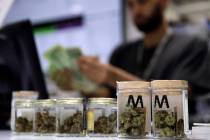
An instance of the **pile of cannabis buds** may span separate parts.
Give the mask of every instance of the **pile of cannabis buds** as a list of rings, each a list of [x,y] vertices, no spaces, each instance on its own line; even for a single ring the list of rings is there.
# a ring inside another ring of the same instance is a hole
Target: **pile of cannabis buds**
[[[138,107],[136,108],[129,108],[124,112],[120,114],[120,132],[122,135],[135,136],[141,136],[145,135],[146,116],[146,110],[147,109]]]
[[[178,121],[177,122],[177,117],[176,113],[172,112],[164,111],[166,110],[162,110],[160,111],[156,111],[154,115],[155,127],[159,132],[160,134],[160,136],[164,137],[164,136],[168,137],[175,136],[179,137],[184,136],[184,123],[183,119],[181,119]]]
[[[59,133],[75,134],[79,134],[82,133],[83,129],[83,116],[81,111],[77,111],[76,113],[71,116],[67,117],[61,125],[61,120],[57,120],[59,121],[58,125],[59,123]]]
[[[115,113],[113,113],[108,116],[109,117],[102,115],[104,116],[97,117],[99,118],[95,121],[94,126],[94,133],[109,134],[111,134],[116,133],[117,121],[117,114]]]
[[[56,122],[56,117],[52,115],[50,115],[48,111],[41,111],[43,112],[38,112],[36,113],[35,128],[35,132],[42,133],[54,133],[56,129],[56,125],[55,120]]]
[[[18,117],[15,122],[15,131],[18,132],[32,132],[33,130],[33,122],[24,117]]]

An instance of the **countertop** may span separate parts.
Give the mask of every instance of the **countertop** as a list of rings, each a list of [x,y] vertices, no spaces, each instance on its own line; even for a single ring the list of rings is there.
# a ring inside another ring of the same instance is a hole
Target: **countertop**
[[[0,140],[116,140],[120,138],[114,137],[63,137],[47,136],[41,136],[25,135],[14,135],[9,131],[0,131]],[[199,139],[203,140],[207,139],[205,140],[210,140],[210,131],[209,134],[199,134],[198,136],[198,134],[190,136],[189,140],[190,139],[194,139],[193,140],[195,139],[197,140]],[[151,139],[150,139],[148,140],[153,140]]]

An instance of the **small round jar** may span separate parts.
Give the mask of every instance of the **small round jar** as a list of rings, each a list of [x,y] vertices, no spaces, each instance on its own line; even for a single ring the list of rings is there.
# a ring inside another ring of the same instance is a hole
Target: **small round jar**
[[[28,99],[26,101],[26,99],[24,100],[16,100],[14,103],[14,109],[15,111],[12,118],[13,119],[15,119],[11,121],[15,123],[12,124],[12,130],[14,134],[32,134],[33,130],[33,124],[34,114],[33,101]]]
[[[188,135],[189,130],[188,111],[188,85],[187,81],[177,80],[157,80],[151,82],[152,92],[152,108],[153,128],[153,132],[155,137],[160,137],[162,138],[166,137],[175,138],[182,138]]]
[[[35,135],[54,135],[56,132],[56,110],[55,106],[56,104],[56,100],[54,99],[50,99],[46,100],[38,100],[34,102],[35,113],[34,122],[34,131]]]
[[[117,136],[117,130],[116,132],[117,124],[117,114],[116,99],[110,98],[91,98],[88,100],[87,111],[87,134],[88,136],[97,137],[112,137]]]
[[[137,81],[125,81],[123,82],[117,82],[117,87],[118,117],[118,128],[118,137],[125,138],[131,138],[138,139],[146,138],[151,135],[151,101],[150,84],[149,82]]]
[[[84,114],[83,116],[84,108],[84,99],[82,98],[67,98],[65,99],[59,99],[58,98],[56,107],[57,117],[57,123],[56,128],[57,136],[63,136],[80,137],[85,136],[84,125]]]

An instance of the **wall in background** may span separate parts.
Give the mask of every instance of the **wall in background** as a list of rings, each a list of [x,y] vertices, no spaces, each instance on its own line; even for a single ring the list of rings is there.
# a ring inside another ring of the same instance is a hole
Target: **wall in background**
[[[122,23],[121,19],[122,17],[121,0],[52,0],[15,0],[15,1],[9,13],[4,22],[6,24],[14,22],[25,19],[29,19],[35,24],[48,20],[58,19],[62,17],[69,17],[77,15],[83,15],[84,19],[84,24],[80,27],[59,30],[55,30],[52,32],[48,32],[35,34],[36,43],[38,47],[39,54],[43,68],[45,71],[47,67],[47,63],[44,58],[43,55],[45,51],[54,45],[59,44],[68,47],[75,46],[79,46],[85,54],[90,55],[99,55],[103,62],[108,62],[109,57],[112,50],[123,41],[122,28]]]

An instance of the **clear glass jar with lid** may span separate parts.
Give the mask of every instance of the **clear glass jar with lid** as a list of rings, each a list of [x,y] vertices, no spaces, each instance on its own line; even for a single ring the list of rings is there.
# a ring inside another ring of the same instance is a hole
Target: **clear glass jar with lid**
[[[27,99],[24,100],[16,100],[14,103],[14,108],[15,112],[12,114],[15,115],[11,118],[15,120],[12,120],[13,123],[12,126],[13,129],[12,130],[14,134],[32,134],[33,130],[33,123],[34,115],[33,100]]]
[[[112,98],[90,98],[89,100],[88,98],[87,113],[87,134],[88,136],[97,137],[112,137],[117,136],[117,130],[116,132],[117,124],[117,104],[116,99]]]
[[[56,100],[54,99],[49,99],[47,100],[38,100],[34,102],[35,113],[34,122],[34,131],[35,135],[54,135],[56,132]]]
[[[153,128],[154,136],[157,137],[170,137],[181,138],[187,136],[189,131],[188,104],[188,83],[187,81],[177,80],[157,80],[151,82],[152,92],[152,108],[153,124]]]
[[[38,96],[38,92],[34,91],[14,91],[12,94],[11,112],[11,128],[12,132],[13,132],[17,131],[15,129],[15,125],[16,121],[15,123],[16,117],[15,119],[16,115],[17,110],[16,110],[18,107],[16,106],[16,102],[18,102],[18,104],[22,102],[25,102],[26,100],[26,103],[31,100],[36,100]],[[20,108],[25,108],[24,105],[26,104],[22,104],[23,106],[24,107],[21,107],[21,105],[19,106]],[[26,107],[27,108],[29,108],[26,110],[30,110],[30,107]]]
[[[118,112],[118,128],[118,137],[129,138],[145,138],[151,135],[151,101],[150,84],[149,82],[137,81],[126,81],[124,82],[117,82],[117,92]]]
[[[84,99],[82,98],[66,98],[64,99],[59,99],[58,98],[56,107],[57,117],[57,129],[56,127],[57,136],[71,136],[76,137],[85,136],[84,123],[84,114],[83,116],[84,108]]]

